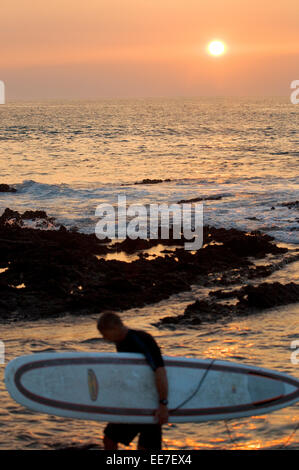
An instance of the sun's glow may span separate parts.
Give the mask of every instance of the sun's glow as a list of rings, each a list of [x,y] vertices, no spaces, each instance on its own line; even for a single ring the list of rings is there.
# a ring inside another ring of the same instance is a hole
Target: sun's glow
[[[217,40],[213,40],[215,41],[210,42],[208,46],[208,51],[211,55],[215,56],[219,56],[225,53],[226,48],[225,44],[221,41]]]

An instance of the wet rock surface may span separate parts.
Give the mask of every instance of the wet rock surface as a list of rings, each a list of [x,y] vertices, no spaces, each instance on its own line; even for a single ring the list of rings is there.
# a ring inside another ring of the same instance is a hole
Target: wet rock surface
[[[6,184],[0,184],[0,192],[16,192],[18,191],[14,188]]]
[[[226,291],[219,290],[210,292],[209,295],[218,299],[237,298],[239,301],[236,306],[238,310],[251,307],[261,309],[269,308],[299,301],[299,285],[294,283],[282,284],[277,282],[273,283],[268,283],[264,282],[256,286],[250,285],[245,286],[238,290]]]
[[[229,320],[240,316],[244,316],[271,308],[292,303],[299,302],[299,284],[291,283],[284,285],[278,282],[272,283],[264,282],[256,286],[248,285],[237,290],[227,291],[219,290],[210,292],[209,295],[217,300],[235,299],[239,300],[233,304],[223,304],[219,302],[202,300],[197,300],[193,303],[187,306],[183,314],[176,317],[169,316],[162,319],[155,325],[160,326],[172,324],[178,324],[186,326],[191,326],[198,325],[204,322],[214,322],[220,319],[225,319]]]
[[[157,184],[165,182],[169,182],[172,180],[168,179],[143,179],[143,180],[139,182],[135,182],[134,184],[136,185],[141,184]]]
[[[299,209],[299,201],[297,200],[298,201],[293,201],[280,204],[282,205],[280,206],[287,207],[290,209]]]
[[[74,230],[68,230],[43,211],[27,211],[22,214],[7,208],[0,218],[0,318],[4,321],[31,320],[61,316],[67,313],[78,315],[86,315],[112,309],[119,312],[128,309],[156,303],[177,293],[190,290],[192,283],[210,287],[227,287],[237,283],[245,284],[248,280],[268,276],[285,262],[284,257],[289,255],[288,250],[277,246],[271,237],[258,232],[247,233],[234,229],[217,228],[205,226],[203,232],[203,248],[193,252],[185,250],[183,246],[184,240],[138,240],[128,240],[112,244],[110,239],[100,240],[93,234],[84,234]],[[152,258],[142,256],[131,262],[104,259],[105,255],[122,251],[129,253],[141,252],[158,244],[172,249],[164,249],[163,255]],[[230,314],[227,306],[208,300],[197,300],[201,302],[199,310],[212,318]],[[236,293],[243,310],[249,309],[246,303],[254,299],[258,304],[259,291]],[[53,225],[56,229],[31,228],[23,225],[28,220],[42,220]],[[276,265],[267,263],[263,266],[255,266],[253,260],[264,258],[268,255],[282,257]],[[297,301],[297,289],[293,286],[292,294],[280,290],[281,302]],[[299,258],[296,255],[288,258],[290,262]]]
[[[193,198],[185,200],[182,200],[178,201],[178,204],[185,203],[191,203],[203,201],[212,200],[219,200],[223,198],[225,196],[221,195],[212,195],[210,196],[200,196]]]
[[[147,179],[149,178],[133,183],[135,185],[152,184],[158,184],[166,182],[171,182],[171,179]],[[122,184],[122,186],[127,186],[131,184],[129,184]]]

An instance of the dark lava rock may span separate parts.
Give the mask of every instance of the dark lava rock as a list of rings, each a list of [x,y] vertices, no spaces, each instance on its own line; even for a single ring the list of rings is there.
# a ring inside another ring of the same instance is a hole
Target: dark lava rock
[[[12,192],[14,193],[18,191],[14,188],[13,188],[6,184],[0,184],[0,192]]]
[[[159,179],[143,179],[143,180],[139,182],[135,182],[134,184],[136,185],[143,184],[157,184],[165,182],[169,182],[172,180],[168,179],[163,179],[165,180]]]
[[[297,302],[299,302],[299,284],[291,283],[284,285],[277,282],[273,283],[263,283],[257,286],[253,286],[249,285],[240,289],[237,295],[239,302],[237,305],[237,309],[252,308],[261,309],[265,309]]]
[[[198,197],[193,198],[186,200],[182,200],[178,201],[178,204],[185,203],[190,203],[202,201],[211,200],[219,200],[223,198],[223,196],[219,195],[210,195],[212,196]]]
[[[20,221],[22,218],[20,213],[16,211],[14,211],[8,208],[6,208],[2,215],[0,217],[0,226],[5,224],[8,221],[12,219],[14,219],[18,221]]]
[[[128,254],[132,254],[138,251],[145,250],[149,250],[149,249],[158,245],[173,246],[182,246],[187,240],[183,236],[179,239],[174,239],[172,234],[172,230],[170,228],[169,235],[169,239],[162,239],[160,235],[161,231],[159,227],[158,239],[137,239],[135,240],[128,238],[120,242],[114,243],[110,248],[110,252],[124,252]]]
[[[237,308],[252,307],[259,309],[264,309],[286,304],[298,302],[299,300],[299,285],[294,283],[284,284],[280,284],[279,282],[269,283],[264,282],[256,286],[250,285],[245,286],[240,289],[228,291],[219,290],[210,292],[209,295],[215,298],[220,299],[236,298],[240,300],[237,305]]]
[[[117,311],[140,307],[166,299],[177,293],[190,290],[192,284],[198,283],[204,285],[215,279],[223,279],[223,285],[230,285],[239,275],[244,279],[252,274],[254,265],[251,258],[265,256],[269,253],[282,254],[288,250],[279,248],[273,243],[273,239],[258,232],[248,234],[235,229],[227,230],[222,228],[204,227],[204,246],[199,250],[191,252],[179,247],[163,257],[148,258],[141,256],[136,260],[129,263],[116,260],[105,260],[98,256],[117,250],[132,252],[145,250],[159,243],[165,246],[183,244],[185,240],[128,240],[109,247],[110,240],[99,240],[95,234],[86,234],[69,230],[62,226],[57,230],[43,230],[24,227],[21,223],[26,217],[53,220],[43,211],[27,211],[22,214],[7,208],[0,218],[0,267],[5,269],[0,275],[0,318],[12,321],[19,319],[35,319],[60,316],[66,313],[85,315],[109,309]],[[226,307],[210,303],[205,306],[205,315],[227,315]],[[6,224],[13,219],[20,222],[20,224]]]
[[[295,200],[297,201],[288,202],[280,204],[282,205],[280,206],[288,207],[290,209],[299,209],[299,201]]]
[[[175,317],[171,316],[165,317],[161,319],[158,323],[155,323],[156,326],[163,326],[171,324],[176,324],[184,326],[193,326],[198,325],[204,322],[214,322],[232,315],[232,312],[230,307],[207,301],[203,300],[197,300],[192,304],[188,305],[185,310],[183,315],[179,315]]]
[[[126,238],[126,239],[120,242],[115,243],[111,248],[111,251],[120,252],[124,252],[128,254],[131,254],[137,251],[150,249],[150,248],[159,244],[159,240],[155,240],[139,239],[133,240],[129,238]]]
[[[265,255],[265,253],[278,254],[285,253],[288,251],[286,248],[282,248],[278,247],[272,243],[273,237],[265,235],[258,231],[254,231],[248,234],[242,232],[244,236],[240,236],[235,233],[228,239],[224,242],[224,246],[228,247],[233,253],[239,256],[246,256],[244,257],[253,256],[256,258],[263,258]]]
[[[223,319],[230,320],[239,316],[249,315],[253,313],[278,306],[299,302],[299,284],[290,283],[284,285],[276,282],[274,283],[262,283],[257,286],[248,285],[238,290],[228,291],[218,291],[210,292],[210,296],[220,299],[236,298],[240,300],[234,305],[227,305],[216,302],[201,300],[197,300],[192,304],[188,305],[183,314],[175,317],[171,316],[162,318],[155,326],[163,326],[171,324],[176,324],[184,326],[193,326],[198,325],[204,322],[214,322]]]
[[[40,211],[42,210],[33,211],[29,210],[27,211],[26,211],[21,215],[22,219],[36,219],[40,218],[45,219],[54,220],[54,218],[49,218],[46,213],[45,211]]]
[[[9,222],[12,224],[21,225],[23,225],[22,221],[24,220],[33,219],[31,220],[39,219],[43,219],[48,222],[50,223],[54,223],[55,219],[54,217],[48,217],[45,211],[39,211],[41,210],[33,211],[26,211],[22,214],[21,215],[18,211],[14,211],[8,208],[7,207],[2,215],[1,214],[0,221],[0,226],[5,224]]]

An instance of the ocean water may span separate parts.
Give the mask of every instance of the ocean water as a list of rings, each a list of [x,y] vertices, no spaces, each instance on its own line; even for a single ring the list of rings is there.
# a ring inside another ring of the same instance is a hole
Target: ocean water
[[[116,205],[118,195],[126,195],[129,203],[173,203],[183,199],[218,196],[222,199],[204,200],[204,222],[215,226],[234,227],[246,230],[261,230],[274,236],[279,244],[285,244],[293,250],[298,250],[298,209],[280,205],[286,202],[298,200],[299,108],[283,98],[260,99],[192,98],[185,99],[106,100],[94,102],[52,102],[32,103],[12,102],[0,107],[0,183],[12,184],[18,193],[0,193],[0,214],[7,207],[17,210],[42,209],[68,227],[77,226],[81,232],[92,233],[98,220],[94,213],[98,204],[105,202]],[[155,336],[164,354],[195,357],[214,357],[272,368],[299,377],[299,366],[291,363],[291,342],[299,338],[298,323],[299,303],[281,307],[235,321],[203,325],[195,329],[157,329],[152,323],[163,316],[181,314],[189,303],[206,294],[205,289],[194,285],[191,292],[181,293],[157,304],[124,312],[124,319],[130,326],[147,330]],[[223,422],[164,426],[164,449],[255,449],[288,447],[299,449],[299,432],[292,434],[299,417],[299,404],[267,415],[228,422],[230,436]],[[19,406],[8,396],[3,381],[4,365],[0,365],[0,449],[47,448],[101,442],[104,424],[36,414]],[[0,338],[5,344],[6,362],[20,355],[44,351],[113,351],[113,346],[98,339],[95,314],[88,318],[75,318],[68,315],[54,322],[50,319],[31,323],[17,322],[13,325],[0,325]],[[274,273],[267,280],[285,283],[299,280],[299,263],[293,263]],[[151,185],[134,185],[145,178],[172,181]]]
[[[83,232],[93,233],[98,218],[94,215],[97,205],[104,202],[117,205],[117,195],[125,195],[129,204],[173,203],[195,197],[223,196],[218,200],[207,200],[204,204],[204,222],[212,225],[264,231],[287,243],[298,243],[298,209],[290,209],[280,204],[298,199],[299,123],[299,109],[285,98],[262,99],[192,98],[186,99],[109,100],[88,102],[11,103],[0,108],[0,167],[1,183],[11,184],[19,191],[14,194],[0,194],[0,211],[8,207],[19,210],[42,209],[68,227],[75,225]],[[170,180],[158,185],[133,185],[144,178]]]

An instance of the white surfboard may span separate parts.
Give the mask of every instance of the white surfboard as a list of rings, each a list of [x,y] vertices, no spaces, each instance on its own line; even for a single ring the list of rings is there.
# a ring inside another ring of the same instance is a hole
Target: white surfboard
[[[110,422],[153,423],[158,401],[153,372],[142,354],[132,353],[42,353],[19,357],[8,363],[5,372],[5,381],[7,389],[13,399],[22,405],[37,412],[67,417]],[[223,420],[269,413],[292,404],[299,400],[299,380],[282,373],[262,368],[225,361],[207,359],[203,360],[191,358],[164,356],[169,385],[169,422],[201,422],[211,420]]]

